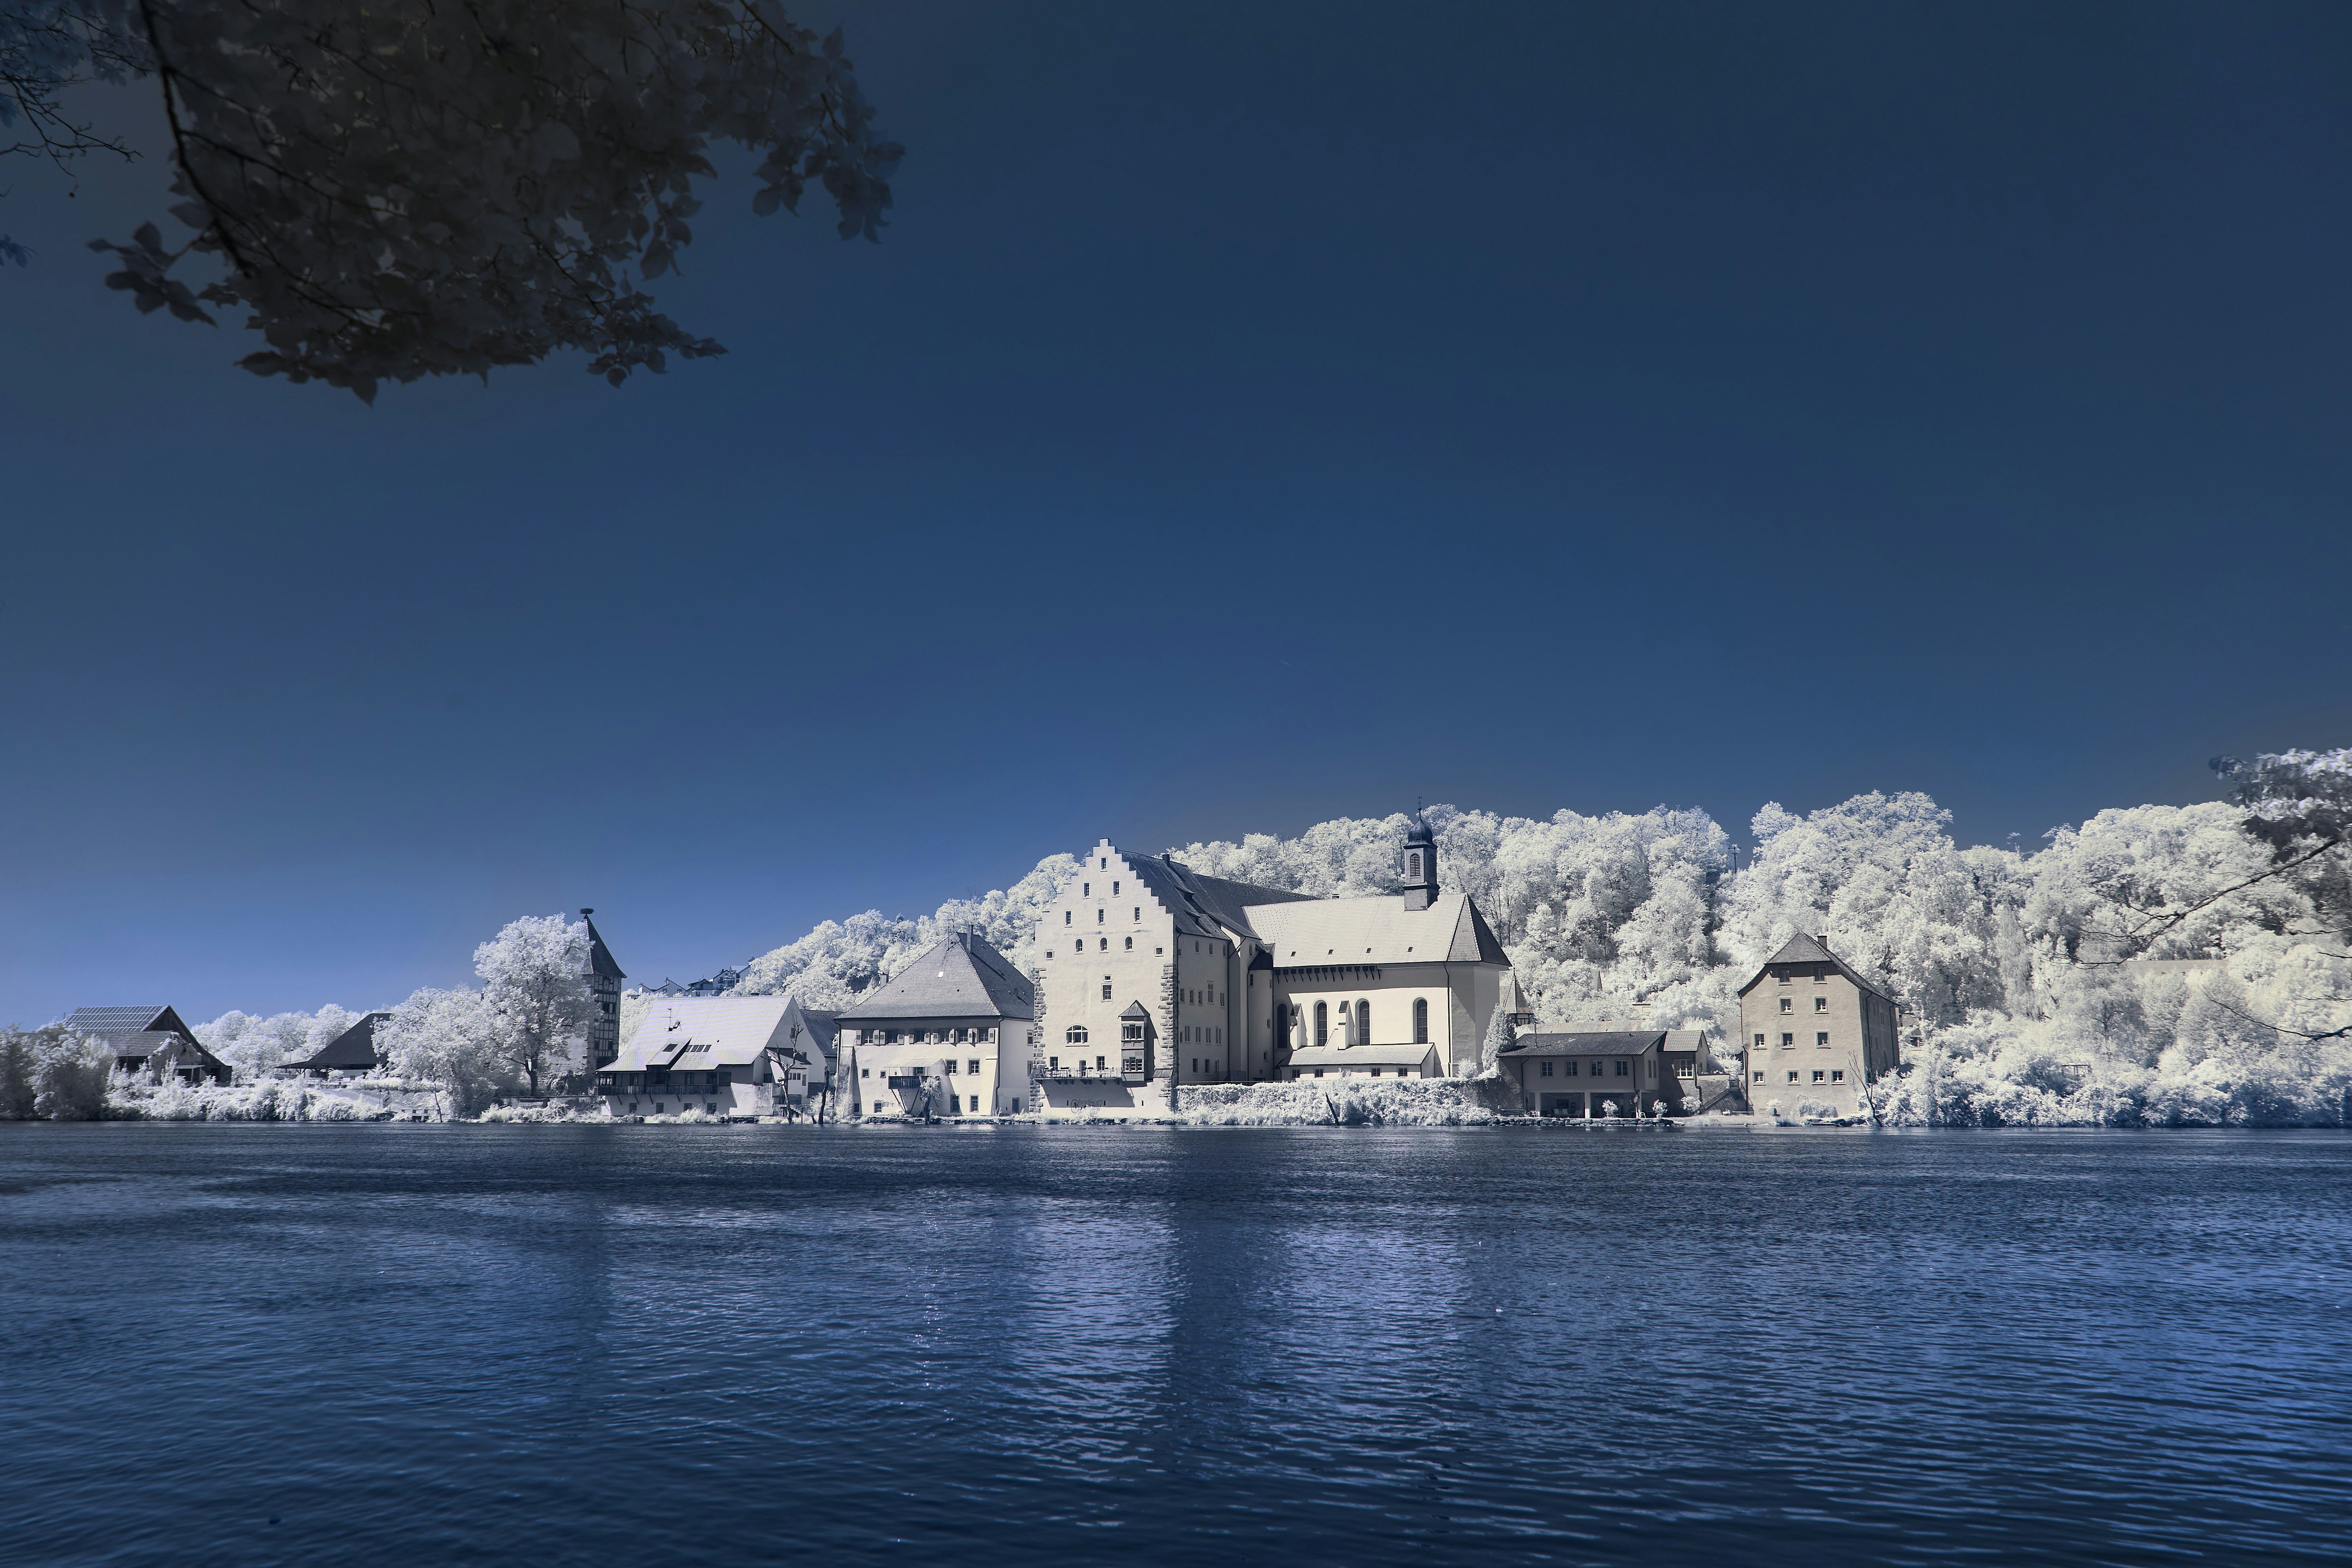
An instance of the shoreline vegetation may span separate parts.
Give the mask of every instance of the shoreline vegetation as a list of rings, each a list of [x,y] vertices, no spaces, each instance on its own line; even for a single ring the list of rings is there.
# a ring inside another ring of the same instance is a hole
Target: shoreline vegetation
[[[1446,886],[1471,894],[1499,936],[1538,1029],[1636,1013],[1652,1027],[1702,1029],[1725,1068],[1740,1047],[1738,990],[1790,935],[1823,932],[1833,951],[1901,1005],[1901,1068],[1869,1087],[1870,1121],[1885,1127],[2346,1126],[2352,1101],[2352,748],[2215,760],[2231,798],[2202,804],[2113,808],[2045,835],[2040,847],[1957,845],[1946,812],[1926,795],[1869,793],[1801,816],[1769,802],[1751,818],[1749,849],[1696,808],[1523,818],[1430,805]],[[110,1082],[107,1058],[58,1029],[0,1031],[0,1118],[226,1120],[530,1119],[508,1100],[540,1098],[567,1073],[559,1047],[585,1015],[585,926],[526,916],[476,952],[480,990],[421,991],[385,1011],[385,1085],[289,1084],[274,1075],[361,1016],[337,1006],[265,1017],[233,1011],[194,1030],[236,1073],[231,1086],[139,1088]],[[949,933],[975,931],[1034,977],[1037,920],[1077,863],[1058,854],[1007,888],[909,918],[868,911],[816,929],[748,963],[733,987],[737,994],[794,995],[812,1009],[845,1008]],[[1170,851],[1202,874],[1326,898],[1391,892],[1406,816],[1321,822],[1294,838],[1255,834]],[[1418,1086],[1348,1084],[1341,1125],[1460,1125],[1502,1114],[1485,1088],[1500,1041],[1491,1038],[1481,1075]],[[1182,1089],[1174,1121],[1199,1124],[1328,1125],[1319,1082]],[[623,1041],[651,1002],[642,990],[621,994]],[[1754,1108],[1767,1119],[1804,1120],[1766,1100]]]

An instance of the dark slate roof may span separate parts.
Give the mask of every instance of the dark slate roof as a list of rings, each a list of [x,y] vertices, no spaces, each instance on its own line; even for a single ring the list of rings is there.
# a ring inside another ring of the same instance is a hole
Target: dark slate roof
[[[832,1050],[839,1030],[839,1012],[801,1008],[800,1016],[806,1024],[814,1041],[821,1048],[828,1052]]]
[[[1637,1054],[1664,1043],[1666,1030],[1607,1033],[1579,1032],[1525,1035],[1498,1052],[1498,1056],[1615,1056]]]
[[[996,949],[976,934],[961,933],[934,946],[911,963],[896,976],[837,1015],[843,1024],[913,1018],[1034,1017],[1033,990],[1029,984]]]
[[[583,909],[582,914],[591,937],[590,969],[597,977],[616,981],[625,978],[625,973],[619,966],[594,925],[589,910]]]
[[[1179,934],[1203,937],[1222,937],[1227,930],[1252,938],[1258,936],[1246,913],[1249,905],[1307,900],[1309,896],[1197,874],[1169,856],[1146,856],[1122,853],[1122,857],[1162,905],[1171,910]]]
[[[1465,896],[1465,902],[1475,943],[1477,962],[1509,967],[1510,962],[1497,938],[1472,899]]]
[[[1892,1002],[1892,998],[1829,951],[1813,936],[1801,934],[1792,938],[1772,955],[1750,980],[1738,990],[1741,997],[1768,977],[1774,967],[1785,964],[1830,963],[1844,978],[1861,989]]]
[[[1150,1015],[1144,1009],[1139,1002],[1131,1002],[1129,1005],[1119,1016],[1120,1019],[1136,1018],[1149,1021]]]
[[[305,1061],[287,1064],[295,1070],[371,1069],[378,1064],[378,1057],[373,1039],[375,1028],[393,1016],[388,1010],[368,1013]]]

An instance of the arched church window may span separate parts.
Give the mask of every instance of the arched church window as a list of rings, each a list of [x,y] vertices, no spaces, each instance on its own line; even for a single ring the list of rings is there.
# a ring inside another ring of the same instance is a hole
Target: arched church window
[[[1422,856],[1416,851],[1408,855],[1408,879],[1418,882],[1422,876]]]
[[[1415,998],[1412,1008],[1413,1043],[1425,1044],[1429,1043],[1428,1024],[1428,1004],[1426,998]]]
[[[1328,1044],[1328,1004],[1318,1001],[1315,1005],[1315,1044],[1319,1047]]]
[[[1360,999],[1355,1005],[1355,1044],[1369,1045],[1370,1041],[1369,1000]]]
[[[1072,1026],[1066,1031],[1066,1044],[1081,1045],[1087,1042],[1088,1037],[1087,1028],[1083,1026]]]

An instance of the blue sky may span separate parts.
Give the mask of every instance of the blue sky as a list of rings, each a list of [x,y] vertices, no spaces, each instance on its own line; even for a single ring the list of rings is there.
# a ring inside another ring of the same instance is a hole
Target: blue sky
[[[865,907],[915,913],[1108,834],[1142,849],[1444,801],[1523,815],[1697,804],[1738,832],[1766,799],[1805,811],[1871,788],[1932,793],[1967,841],[2006,842],[2116,805],[2210,798],[2210,754],[2352,742],[2346,637],[2352,15],[2336,6],[1213,6],[872,5],[835,10],[885,129],[908,146],[885,244],[840,244],[821,213],[755,220],[741,170],[714,191],[663,306],[731,353],[613,391],[570,363],[356,400],[235,371],[241,335],[136,316],[80,242],[162,211],[160,160],[64,187],[28,164],[10,171],[0,225],[38,253],[0,277],[0,446],[8,572],[0,580],[0,1021],[40,1022],[78,1005],[168,1000],[188,1014],[377,1004],[467,975],[470,947],[510,916],[590,905],[633,975],[691,977]]]

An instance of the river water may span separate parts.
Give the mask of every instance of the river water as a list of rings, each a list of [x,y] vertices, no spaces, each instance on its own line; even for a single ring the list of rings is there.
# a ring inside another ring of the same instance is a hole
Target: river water
[[[1906,1136],[1472,1130],[880,1129],[0,1124],[0,1555],[20,1563],[2103,1563],[2342,1559],[2352,1499],[2352,1138],[2323,1133],[1977,1133]]]

